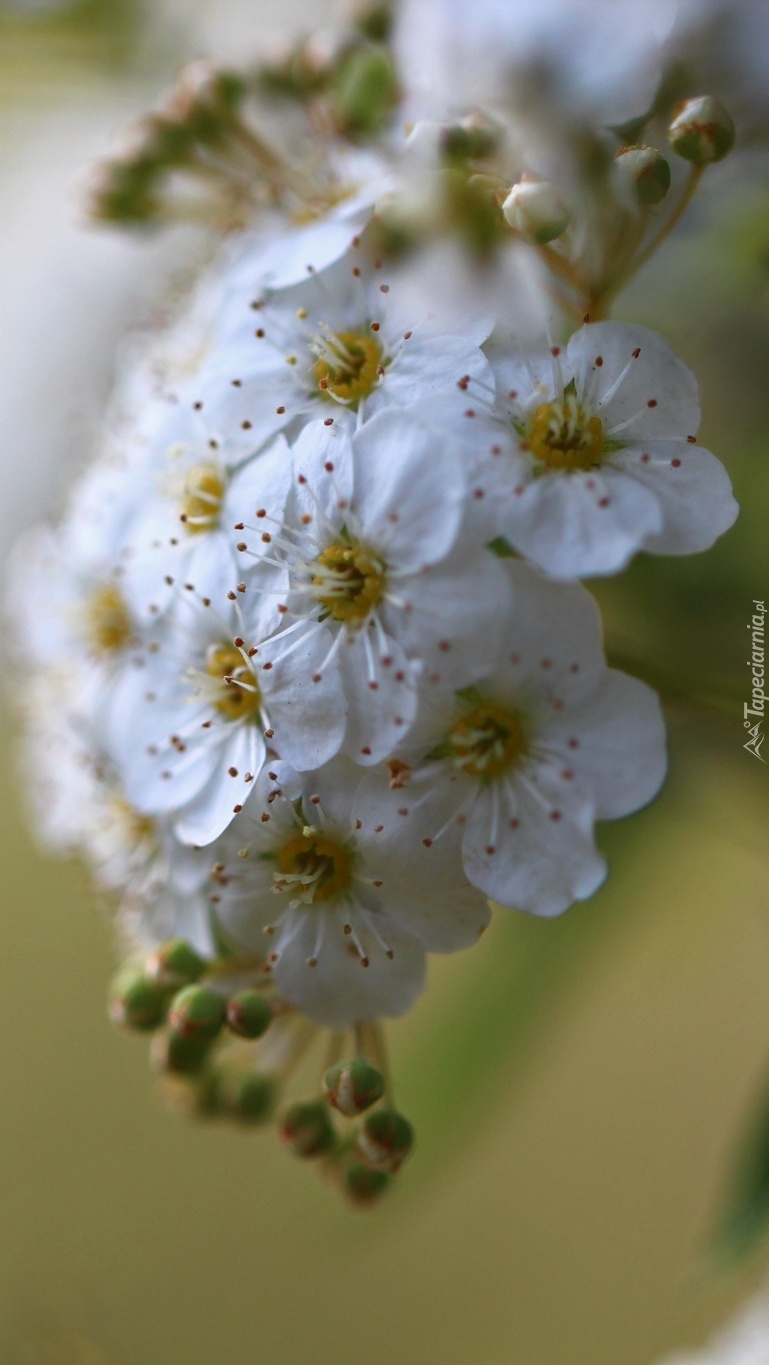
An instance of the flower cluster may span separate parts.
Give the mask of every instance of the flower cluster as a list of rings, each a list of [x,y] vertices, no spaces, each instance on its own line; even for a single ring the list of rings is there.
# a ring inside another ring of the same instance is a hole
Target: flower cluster
[[[116,983],[111,1010],[119,1023],[157,1031],[152,1056],[166,1076],[194,1078],[195,1111],[261,1122],[317,1024],[334,1030],[338,1059],[324,1099],[294,1106],[282,1120],[281,1135],[298,1155],[325,1157],[360,1202],[377,1196],[411,1147],[410,1128],[391,1106],[378,1020],[407,1011],[423,987],[426,954],[469,948],[489,923],[488,901],[539,916],[556,916],[600,886],[607,868],[594,840],[595,821],[625,816],[652,799],[664,778],[664,733],[659,703],[647,685],[607,667],[597,606],[579,579],[620,571],[639,550],[677,555],[707,549],[737,513],[724,467],[697,443],[699,408],[695,377],[658,336],[636,325],[589,320],[555,345],[544,294],[540,340],[530,340],[531,300],[469,301],[414,287],[415,262],[383,249],[383,217],[371,207],[390,187],[387,155],[357,157],[354,186],[327,195],[310,224],[292,224],[285,205],[229,241],[171,328],[139,349],[114,403],[104,448],[76,487],[60,528],[32,532],[17,547],[10,595],[25,669],[26,759],[40,825],[52,844],[84,852],[101,887],[117,897],[132,964]],[[276,183],[279,171],[233,111],[235,85],[197,76],[143,131],[157,142],[153,186],[162,172],[160,135],[184,125],[184,166],[237,149],[241,188],[249,154]],[[255,172],[239,211],[248,219],[264,187]],[[334,1126],[378,1104],[352,1135]],[[498,231],[515,215],[497,194]],[[347,1032],[355,1032],[356,1058],[342,1063]],[[333,143],[335,175],[354,171]],[[294,214],[297,176],[282,170]]]

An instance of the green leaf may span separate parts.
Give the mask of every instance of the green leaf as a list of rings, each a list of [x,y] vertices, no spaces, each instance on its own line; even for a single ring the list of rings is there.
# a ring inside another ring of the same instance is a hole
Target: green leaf
[[[747,1134],[743,1138],[741,1155],[730,1195],[715,1238],[714,1247],[715,1253],[732,1262],[749,1253],[759,1241],[769,1233],[769,1092],[765,1091],[759,1104],[753,1114]]]

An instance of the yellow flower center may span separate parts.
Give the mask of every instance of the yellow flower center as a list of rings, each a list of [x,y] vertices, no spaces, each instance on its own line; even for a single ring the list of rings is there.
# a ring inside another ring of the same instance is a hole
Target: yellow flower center
[[[112,807],[116,820],[122,828],[127,841],[137,847],[144,843],[155,839],[156,829],[154,822],[150,817],[139,812],[121,797],[117,796],[113,800]]]
[[[247,666],[239,649],[230,643],[210,646],[206,660],[206,672],[210,678],[216,679],[219,685],[215,690],[213,705],[226,720],[235,721],[243,718],[257,719],[260,706],[260,693],[252,670]]]
[[[127,606],[118,588],[112,582],[97,587],[91,595],[87,605],[87,627],[92,644],[101,653],[114,653],[120,651],[132,636],[132,625]]]
[[[207,532],[219,525],[220,513],[226,486],[224,474],[216,464],[201,464],[190,469],[185,478],[182,506],[181,519],[190,533],[197,534]]]
[[[278,871],[274,875],[275,890],[294,892],[302,903],[310,904],[328,901],[345,891],[352,876],[352,859],[350,853],[337,841],[321,835],[308,827],[303,834],[292,839],[281,848],[277,856]]]
[[[526,748],[527,737],[520,716],[493,702],[483,701],[453,725],[447,737],[450,753],[456,765],[470,776],[488,783],[499,777],[522,757]]]
[[[316,352],[319,356],[314,367],[314,373],[321,391],[330,399],[352,406],[372,393],[378,382],[382,361],[382,349],[378,340],[373,336],[351,331],[343,331],[324,339]]]
[[[326,548],[314,563],[316,571],[312,581],[314,594],[331,617],[354,627],[360,626],[383,599],[386,586],[386,569],[381,560],[358,545],[338,542]]]
[[[562,399],[540,405],[533,414],[528,435],[528,445],[533,455],[547,466],[562,470],[586,470],[601,462],[604,451],[604,436],[603,425],[599,417],[587,415],[574,393],[565,393]]]

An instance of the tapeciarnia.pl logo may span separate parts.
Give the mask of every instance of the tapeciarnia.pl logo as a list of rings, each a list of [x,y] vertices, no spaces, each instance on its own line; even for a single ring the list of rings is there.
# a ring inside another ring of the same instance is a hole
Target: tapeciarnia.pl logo
[[[764,691],[765,667],[764,624],[766,609],[763,601],[753,600],[754,611],[747,628],[751,633],[751,658],[747,661],[751,671],[751,702],[743,705],[743,722],[749,736],[743,747],[762,762],[767,762],[760,752],[764,737],[762,726],[765,714],[766,695]]]

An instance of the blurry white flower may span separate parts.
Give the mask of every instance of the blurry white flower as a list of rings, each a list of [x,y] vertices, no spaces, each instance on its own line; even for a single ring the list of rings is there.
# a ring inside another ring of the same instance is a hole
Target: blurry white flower
[[[533,0],[477,0],[470,10],[461,0],[404,0],[399,13],[398,50],[407,85],[419,104],[446,112],[515,99],[514,83],[528,89],[537,82],[549,99],[575,116],[605,123],[619,122],[646,110],[660,72],[660,46],[675,17],[676,0],[649,0],[645,5],[623,0]]]

